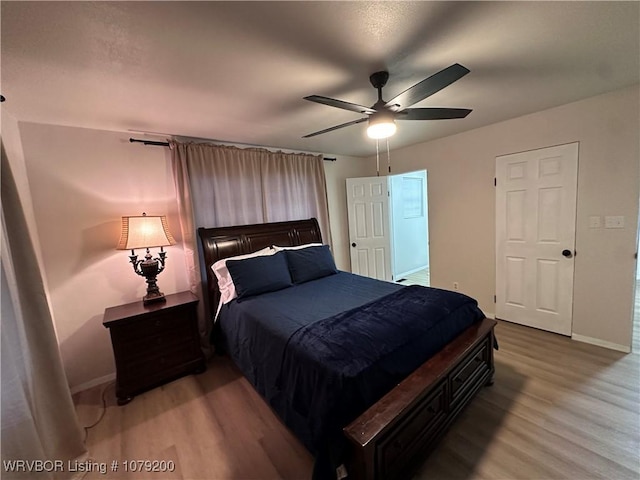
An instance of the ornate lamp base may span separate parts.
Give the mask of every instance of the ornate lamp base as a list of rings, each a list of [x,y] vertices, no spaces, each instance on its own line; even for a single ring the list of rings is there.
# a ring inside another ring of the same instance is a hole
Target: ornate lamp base
[[[146,305],[159,302],[165,302],[166,300],[164,294],[161,292],[150,292],[148,291],[146,295],[143,298],[143,304]]]
[[[132,253],[130,260],[134,267],[134,270],[141,276],[145,277],[147,285],[147,293],[143,298],[143,304],[146,305],[153,303],[166,301],[164,294],[159,290],[156,279],[157,275],[162,272],[164,268],[165,252],[161,250],[159,254],[160,258],[152,259],[148,249],[144,261],[137,261],[137,257]]]

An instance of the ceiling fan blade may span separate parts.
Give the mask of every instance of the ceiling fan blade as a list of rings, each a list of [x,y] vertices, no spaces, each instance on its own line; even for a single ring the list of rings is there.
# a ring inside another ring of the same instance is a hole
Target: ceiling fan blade
[[[466,75],[470,71],[465,67],[456,63],[425,79],[406,90],[387,102],[386,106],[398,105],[402,108],[406,108],[436,93]]]
[[[464,118],[472,111],[471,109],[455,108],[412,108],[401,111],[396,114],[396,119],[401,120],[429,120],[452,119]]]
[[[329,132],[335,130],[352,125],[353,125],[364,122],[368,120],[368,117],[364,117],[354,121],[349,122],[335,126],[319,131],[304,136],[301,138],[308,138]]]
[[[304,97],[305,101],[306,100],[330,106],[364,114],[372,114],[376,112],[374,109],[367,107],[343,101],[326,97],[315,95]]]

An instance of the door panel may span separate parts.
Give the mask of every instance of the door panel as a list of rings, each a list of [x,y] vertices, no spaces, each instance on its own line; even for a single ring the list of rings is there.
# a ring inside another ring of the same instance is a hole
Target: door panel
[[[540,310],[556,314],[560,314],[558,292],[559,284],[558,286],[560,262],[554,260],[538,259],[537,266],[537,280],[538,284],[536,290],[537,294],[536,307]]]
[[[575,237],[578,143],[496,157],[496,316],[502,319],[566,335],[571,335],[574,265],[573,255],[566,257],[562,255],[563,250],[575,251]]]
[[[505,301],[508,305],[516,307],[523,307],[525,303],[525,293],[526,289],[525,274],[525,259],[516,257],[506,257],[506,273],[507,277],[506,292],[506,296]]]
[[[526,191],[522,190],[514,190],[516,191],[507,192],[506,204],[507,214],[507,237],[510,242],[525,242],[525,230],[524,226],[526,198]]]
[[[348,211],[349,233],[351,249],[351,268],[353,273],[383,280],[391,281],[391,267],[388,195],[387,177],[366,177],[364,178],[354,178],[346,180]]]

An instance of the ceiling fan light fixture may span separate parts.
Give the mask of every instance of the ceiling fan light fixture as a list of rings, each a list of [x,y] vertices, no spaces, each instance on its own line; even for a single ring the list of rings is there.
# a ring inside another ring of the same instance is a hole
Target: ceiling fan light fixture
[[[388,138],[396,133],[396,125],[392,114],[385,112],[377,112],[379,113],[372,114],[369,119],[369,125],[367,129],[367,134],[369,138],[378,139]]]
[[[305,100],[358,113],[365,116],[353,121],[348,122],[305,135],[302,138],[308,138],[360,123],[368,121],[367,135],[374,139],[383,139],[394,135],[396,131],[395,118],[403,120],[440,120],[465,118],[471,111],[470,109],[433,107],[415,108],[410,107],[436,93],[469,73],[469,69],[456,63],[428,77],[391,99],[385,102],[382,95],[382,89],[386,84],[390,74],[386,71],[376,72],[369,77],[371,84],[378,92],[378,101],[371,107],[356,104],[332,98],[315,95],[304,97]]]

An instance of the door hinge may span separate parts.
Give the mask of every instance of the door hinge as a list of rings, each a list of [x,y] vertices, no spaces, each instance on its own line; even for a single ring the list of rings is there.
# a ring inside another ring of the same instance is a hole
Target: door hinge
[[[497,179],[498,178],[494,177],[494,186],[497,186]]]
[[[497,303],[497,297],[495,294],[493,298],[494,299],[494,303]]]

